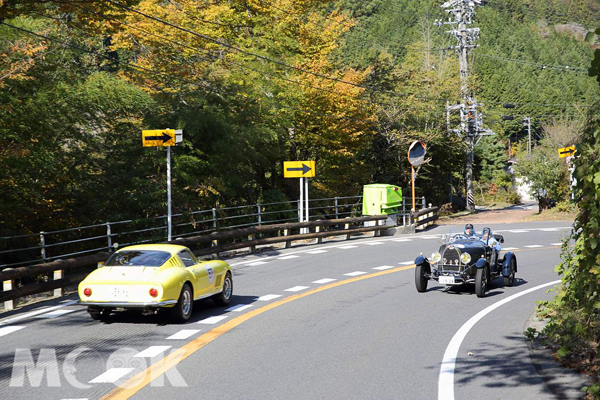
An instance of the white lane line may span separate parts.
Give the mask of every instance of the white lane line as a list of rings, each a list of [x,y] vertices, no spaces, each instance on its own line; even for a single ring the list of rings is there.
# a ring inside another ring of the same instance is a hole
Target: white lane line
[[[343,274],[346,276],[357,276],[366,274],[367,272],[360,271],[356,271],[354,272]]]
[[[338,248],[343,249],[351,249],[356,248],[359,246],[351,245],[347,245],[343,246],[338,246]]]
[[[54,310],[77,303],[79,300],[72,300],[58,306],[49,307],[43,308],[21,315],[15,317],[0,321],[0,325],[4,325],[20,320],[38,315],[44,313]]]
[[[517,250],[519,248],[513,247],[509,247],[501,249],[507,251],[513,250]]]
[[[266,264],[268,263],[265,261],[257,261],[253,262],[246,265],[252,266],[256,266]]]
[[[559,230],[556,228],[541,228],[538,230],[546,232],[554,232]]]
[[[287,289],[283,290],[285,291],[292,292],[297,292],[308,289],[310,287],[306,286],[297,286]]]
[[[134,357],[147,358],[145,357],[152,358],[163,353],[167,350],[173,346],[151,346],[146,349],[133,356]]]
[[[528,245],[523,247],[530,248],[540,248],[545,246],[539,245]]]
[[[410,242],[413,240],[411,239],[394,239],[391,241],[398,242]]]
[[[422,236],[419,238],[426,239],[437,239],[440,237],[436,236]]]
[[[184,329],[166,338],[166,339],[171,340],[181,340],[186,339],[200,332],[200,330],[194,330]]]
[[[132,371],[135,369],[133,368],[112,368],[90,381],[89,383],[113,383]]]
[[[400,262],[397,264],[402,265],[409,265],[414,264],[414,261],[407,261],[405,262]]]
[[[224,310],[227,312],[240,312],[252,307],[254,305],[250,304],[239,304],[228,308]]]
[[[554,285],[560,283],[560,280],[550,282],[519,292],[495,303],[481,311],[467,321],[455,334],[448,345],[444,354],[439,376],[438,385],[438,400],[454,400],[454,372],[459,349],[464,339],[472,327],[485,316],[497,308],[517,298],[548,286]]]
[[[551,246],[562,246],[563,243],[552,243]]]
[[[9,334],[20,330],[26,327],[24,326],[10,326],[6,327],[1,327],[0,330],[0,337],[4,336]]]
[[[372,246],[385,244],[381,242],[367,242],[365,243],[364,244]]]
[[[514,233],[527,233],[530,231],[526,230],[510,230],[507,232]]]
[[[381,266],[372,268],[374,270],[385,270],[393,268],[395,268],[395,266],[383,265],[385,266]]]
[[[296,258],[300,257],[297,255],[289,255],[287,256],[280,257],[277,259],[282,260],[284,260]]]
[[[335,281],[338,279],[327,278],[323,278],[325,279],[316,280],[318,281],[314,281],[311,283],[319,284],[323,284]]]
[[[277,298],[282,297],[282,295],[270,294],[269,295],[265,295],[258,298],[257,301],[269,301]]]
[[[211,324],[209,325],[215,324],[229,317],[227,316],[213,316],[204,319],[197,322],[199,324]]]
[[[315,250],[311,251],[307,251],[306,253],[311,254],[317,254],[326,253],[329,251],[325,250]]]
[[[48,313],[42,314],[37,316],[37,318],[45,318],[49,319],[58,317],[78,310],[70,309],[68,310],[56,310]]]

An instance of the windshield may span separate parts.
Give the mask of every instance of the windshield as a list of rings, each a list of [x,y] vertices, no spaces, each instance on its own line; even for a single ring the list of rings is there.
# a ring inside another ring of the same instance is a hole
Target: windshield
[[[137,266],[158,267],[165,263],[171,256],[171,254],[163,251],[145,250],[133,250],[129,251],[123,251],[113,254],[106,263],[105,266]]]

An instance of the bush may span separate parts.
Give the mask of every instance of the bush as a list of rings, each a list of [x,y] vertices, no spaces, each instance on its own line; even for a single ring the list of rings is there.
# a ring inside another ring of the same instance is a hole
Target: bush
[[[560,201],[556,203],[556,210],[560,212],[569,212],[567,213],[575,212],[576,208],[575,204],[569,201]]]

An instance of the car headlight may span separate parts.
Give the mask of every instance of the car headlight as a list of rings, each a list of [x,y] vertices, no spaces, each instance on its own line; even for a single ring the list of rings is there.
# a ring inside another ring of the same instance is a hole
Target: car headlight
[[[460,259],[463,264],[467,264],[471,261],[471,257],[469,253],[465,252],[461,254]]]
[[[433,252],[431,256],[431,262],[436,263],[440,261],[441,259],[441,254],[438,252]]]

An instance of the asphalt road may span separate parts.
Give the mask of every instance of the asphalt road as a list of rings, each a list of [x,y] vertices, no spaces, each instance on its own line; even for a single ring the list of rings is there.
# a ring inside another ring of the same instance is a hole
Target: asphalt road
[[[560,242],[571,231],[567,223],[557,221],[491,226],[494,232],[505,235],[504,249],[513,247],[518,259],[517,285],[504,289],[501,278],[495,281],[486,298],[477,298],[470,286],[450,292],[431,281],[427,293],[416,293],[412,261],[420,253],[429,254],[439,247],[438,235],[461,229],[456,226],[442,226],[414,235],[345,240],[227,259],[234,269],[234,299],[230,307],[215,307],[210,299],[196,303],[192,320],[184,325],[171,324],[165,316],[116,315],[107,323],[91,320],[84,308],[63,301],[29,308],[0,319],[0,397],[9,399],[95,399],[110,395],[148,399],[350,399],[448,399],[453,394],[458,399],[553,399],[531,363],[523,333],[525,323],[534,310],[536,301],[551,298],[544,287],[518,297],[509,297],[558,279],[553,267],[560,261]],[[457,348],[454,377],[440,379],[441,365],[452,341]],[[466,331],[465,323],[487,308],[487,312]],[[452,340],[461,329],[465,333],[463,341]]]

